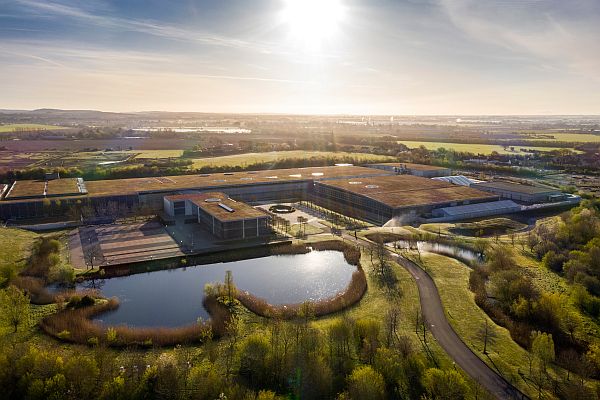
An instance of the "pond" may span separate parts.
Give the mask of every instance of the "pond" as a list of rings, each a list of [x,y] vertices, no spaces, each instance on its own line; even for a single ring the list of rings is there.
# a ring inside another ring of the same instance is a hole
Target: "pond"
[[[435,253],[457,258],[461,260],[470,261],[479,261],[480,259],[479,255],[475,252],[464,248],[447,244],[423,241],[416,241],[418,248],[422,251]],[[414,241],[412,244],[408,241],[404,240],[395,241],[397,249],[407,249],[414,245]],[[394,242],[392,242],[387,244],[394,248]]]
[[[105,297],[119,297],[120,307],[112,312],[99,315],[96,320],[110,325],[123,324],[138,327],[148,327],[159,326],[172,327],[190,324],[196,322],[198,318],[208,319],[209,315],[202,305],[205,284],[215,282],[223,282],[227,270],[232,271],[233,279],[239,290],[247,291],[273,304],[288,304],[331,297],[342,291],[347,287],[356,268],[345,261],[343,253],[336,251],[314,251],[304,254],[271,256],[224,263],[209,264],[171,270],[158,271],[96,281]],[[78,284],[78,288],[90,287],[90,281]]]

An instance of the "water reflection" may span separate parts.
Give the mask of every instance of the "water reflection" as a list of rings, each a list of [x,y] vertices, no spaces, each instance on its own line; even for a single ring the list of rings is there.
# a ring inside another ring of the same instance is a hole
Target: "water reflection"
[[[481,260],[480,256],[475,252],[468,249],[463,248],[446,244],[422,241],[414,241],[412,242],[404,240],[399,240],[399,241],[388,243],[388,245],[399,249],[410,249],[417,245],[419,250],[422,251],[431,252],[448,256],[472,262]]]

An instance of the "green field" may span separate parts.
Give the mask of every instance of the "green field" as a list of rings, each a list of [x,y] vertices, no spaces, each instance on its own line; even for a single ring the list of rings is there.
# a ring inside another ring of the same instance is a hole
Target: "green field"
[[[456,143],[434,142],[410,141],[400,141],[397,143],[401,143],[412,149],[422,146],[429,150],[436,150],[440,148],[443,148],[460,152],[468,152],[476,154],[490,154],[495,151],[500,154],[523,154],[522,149],[525,151],[529,149],[544,151],[560,150],[562,148],[554,147],[513,146],[516,151],[511,151],[510,147],[505,150],[503,146],[499,145],[474,144]]]
[[[563,133],[541,132],[537,134],[532,134],[532,138],[527,138],[527,140],[548,141],[576,142],[586,143],[593,142],[600,143],[600,135],[587,134]],[[547,138],[542,136],[545,135],[551,136],[554,138]],[[540,137],[535,137],[539,135]]]
[[[175,158],[179,157],[183,154],[183,150],[170,149],[168,150],[132,150],[124,152],[124,154],[133,155],[135,154],[137,159],[152,159],[171,158]]]
[[[10,124],[6,125],[0,125],[0,133],[9,133],[25,131],[47,130],[68,129],[68,128],[59,126],[38,124]]]
[[[334,157],[337,159],[342,159],[345,157],[351,157],[356,159],[362,163],[392,161],[396,159],[387,156],[358,153],[334,152],[304,151],[296,150],[294,151],[284,151],[264,153],[249,153],[209,158],[193,159],[193,168],[200,168],[206,166],[214,167],[229,166],[233,166],[237,165],[244,166],[262,162],[272,162],[288,158],[295,158],[308,159],[312,157]]]

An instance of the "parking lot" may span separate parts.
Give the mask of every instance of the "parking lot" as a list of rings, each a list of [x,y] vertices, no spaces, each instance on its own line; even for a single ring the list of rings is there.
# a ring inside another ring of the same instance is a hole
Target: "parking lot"
[[[71,260],[75,267],[84,268],[91,266],[110,265],[158,259],[183,255],[179,245],[165,229],[163,225],[155,220],[141,223],[88,226],[80,227],[76,233],[71,237]]]

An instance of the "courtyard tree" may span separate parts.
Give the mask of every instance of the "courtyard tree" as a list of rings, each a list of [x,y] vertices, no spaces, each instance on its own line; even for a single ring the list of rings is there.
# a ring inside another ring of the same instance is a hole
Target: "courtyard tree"
[[[94,266],[99,264],[102,256],[102,253],[99,247],[95,245],[91,245],[90,247],[84,250],[84,258],[87,266],[89,266],[89,269],[94,269]]]

